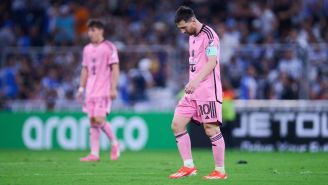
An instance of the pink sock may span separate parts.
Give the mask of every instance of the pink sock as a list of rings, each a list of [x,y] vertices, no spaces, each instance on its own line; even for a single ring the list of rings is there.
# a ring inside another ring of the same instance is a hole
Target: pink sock
[[[96,156],[99,156],[99,142],[100,132],[100,128],[99,126],[95,124],[91,124],[90,129],[90,138],[91,154],[92,154]]]
[[[105,133],[108,138],[112,143],[113,144],[117,143],[117,139],[111,128],[110,124],[108,122],[104,122],[106,123],[101,124],[101,130]]]
[[[177,145],[181,156],[183,160],[184,161],[192,159],[191,148],[190,136],[189,135],[187,131],[186,131],[179,133],[175,134]]]
[[[224,139],[221,133],[215,135],[210,138],[212,143],[212,149],[215,163],[216,167],[224,167],[224,162],[225,144]]]

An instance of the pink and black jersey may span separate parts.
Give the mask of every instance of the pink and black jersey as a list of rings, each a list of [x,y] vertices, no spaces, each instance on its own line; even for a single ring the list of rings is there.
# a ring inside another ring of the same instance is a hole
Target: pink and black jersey
[[[86,88],[86,99],[94,98],[98,98],[109,97],[111,85],[111,70],[110,65],[119,62],[118,53],[116,48],[112,42],[108,41],[104,41],[97,45],[91,43],[85,46],[83,50],[83,59],[82,66],[87,67],[88,73]]]
[[[200,101],[213,101],[222,102],[222,90],[220,74],[220,67],[219,63],[220,53],[220,46],[219,39],[217,35],[213,30],[213,29],[205,25],[203,25],[200,32],[196,35],[190,36],[189,39],[189,64],[190,68],[189,73],[189,81],[193,80],[197,76],[201,69],[205,66],[208,61],[208,51],[214,48],[216,52],[213,53],[217,60],[217,64],[214,70],[206,77],[204,79],[199,85],[194,92],[195,93],[185,95],[190,99]]]

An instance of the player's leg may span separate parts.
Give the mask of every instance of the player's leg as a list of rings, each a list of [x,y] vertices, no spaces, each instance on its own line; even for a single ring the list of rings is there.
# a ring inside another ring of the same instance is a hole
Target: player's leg
[[[106,121],[106,117],[109,113],[111,108],[111,101],[108,99],[110,98],[102,98],[95,101],[95,121],[100,125],[101,129],[106,135],[112,144],[116,145],[118,142],[116,137],[112,130],[111,125]]]
[[[197,173],[197,170],[194,165],[192,157],[190,137],[186,129],[187,124],[190,122],[191,118],[188,118],[177,115],[175,115],[172,122],[172,127],[171,125],[174,134],[176,138],[176,142],[178,147],[179,152],[184,164],[177,172],[170,175],[169,178],[180,178],[198,174]]]
[[[191,119],[189,118],[182,117],[178,115],[175,115],[173,119],[171,127],[172,127],[172,130],[176,138],[176,141],[180,155],[184,162],[184,166],[189,167],[189,168],[194,167],[193,160],[192,161],[191,146],[190,138],[189,134],[186,129],[187,124],[189,123]]]
[[[116,136],[115,135],[112,129],[110,124],[106,120],[105,116],[99,116],[95,117],[96,122],[98,123],[101,129],[105,134],[110,141],[111,143],[111,160],[117,160],[119,158],[120,154],[120,148],[119,143]]]
[[[203,177],[206,179],[225,179],[227,178],[227,174],[225,172],[224,165],[225,145],[224,139],[221,132],[219,125],[218,127],[218,122],[215,122],[211,123],[207,123],[203,125],[206,135],[210,138],[212,145],[212,150],[215,163],[215,169],[212,173],[207,176]]]
[[[100,133],[100,129],[99,125],[95,122],[94,115],[94,111],[95,105],[93,100],[86,100],[84,103],[83,107],[83,111],[88,114],[89,119],[90,123],[89,133],[90,147],[91,151],[89,155],[80,159],[81,162],[92,162],[100,160],[99,155],[99,143]]]
[[[188,176],[192,175],[196,175],[197,171],[197,170],[194,165],[192,157],[190,137],[186,129],[187,124],[190,122],[191,118],[195,113],[196,111],[195,106],[192,105],[192,101],[188,99],[184,98],[179,102],[179,103],[176,108],[173,120],[171,125],[172,129],[173,132],[176,138],[176,141],[180,155],[183,161],[184,165],[177,172],[169,176],[169,178],[179,178]]]
[[[111,125],[107,122],[105,117],[100,116],[96,116],[95,119],[96,123],[98,123],[101,129],[106,135],[108,139],[109,139],[112,144],[115,143],[113,144],[117,143],[117,139],[115,135],[112,130]]]
[[[89,128],[90,135],[89,133],[90,141],[90,146],[91,152],[88,156],[81,158],[80,159],[81,162],[91,162],[98,161],[100,160],[99,155],[99,146],[100,132],[100,128],[99,124],[97,124],[94,117],[90,117],[90,130]]]
[[[224,166],[225,144],[224,139],[219,126],[221,124],[222,120],[221,107],[223,106],[218,102],[210,101],[208,102],[198,102],[197,101],[199,114],[201,115],[204,129],[206,134],[210,139],[212,144],[213,158],[214,156],[215,166],[215,170],[207,176],[203,177],[206,179],[225,179],[227,178],[227,174],[225,172]]]

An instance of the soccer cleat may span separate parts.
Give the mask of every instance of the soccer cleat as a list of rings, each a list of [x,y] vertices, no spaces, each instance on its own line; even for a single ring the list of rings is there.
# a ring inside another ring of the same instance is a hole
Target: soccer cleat
[[[111,154],[111,160],[117,160],[119,158],[120,154],[120,147],[119,143],[112,145]]]
[[[100,158],[94,155],[90,154],[88,156],[81,158],[80,157],[80,162],[96,162],[100,160]]]
[[[177,171],[179,172],[174,173],[169,176],[169,178],[174,179],[176,179],[184,177],[193,176],[197,174],[197,170],[196,167],[190,168],[184,166],[182,167]]]
[[[227,179],[227,177],[228,177],[226,173],[223,174],[218,171],[215,170],[208,175],[203,177],[205,179]]]

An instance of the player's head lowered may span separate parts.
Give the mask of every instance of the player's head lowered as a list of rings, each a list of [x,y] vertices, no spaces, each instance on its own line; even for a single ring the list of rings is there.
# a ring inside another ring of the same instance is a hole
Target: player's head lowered
[[[197,20],[193,10],[190,8],[186,6],[180,6],[177,10],[176,12],[175,19],[176,26],[179,28],[182,33],[185,33],[189,35],[195,35],[197,32],[196,26],[197,24]]]
[[[89,20],[89,21],[87,25],[88,27],[88,35],[92,43],[96,43],[101,42],[104,38],[104,33],[105,25],[101,20],[97,19],[93,19]]]

